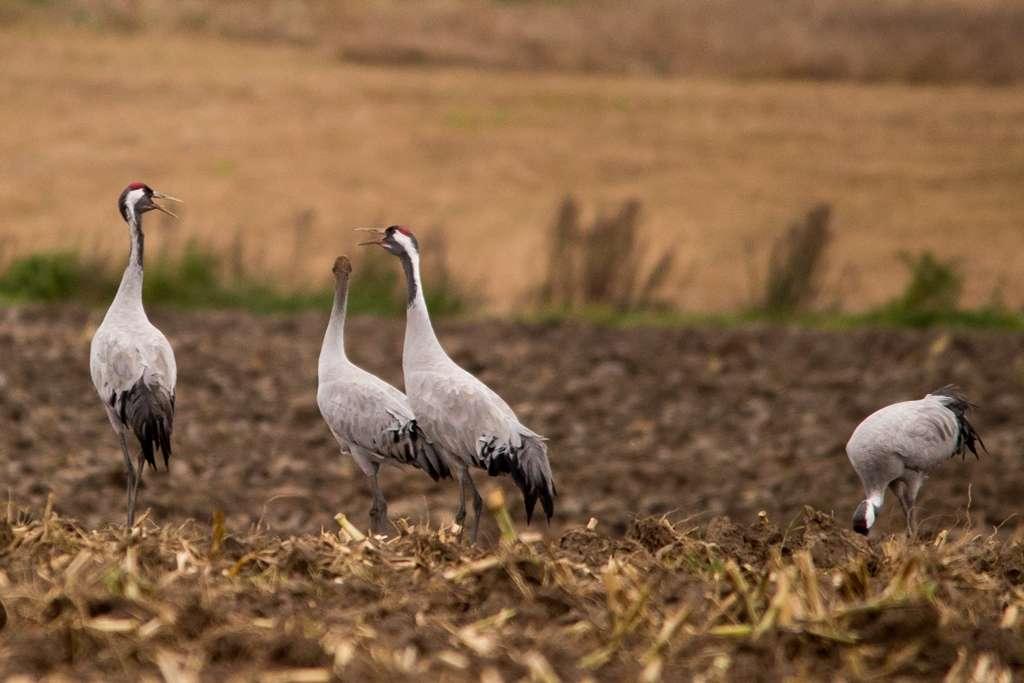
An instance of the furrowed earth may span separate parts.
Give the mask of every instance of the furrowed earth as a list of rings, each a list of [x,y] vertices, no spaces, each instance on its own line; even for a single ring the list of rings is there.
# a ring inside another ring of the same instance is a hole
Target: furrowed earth
[[[488,503],[477,548],[461,543],[450,525],[458,497],[454,481],[435,483],[418,471],[389,469],[381,477],[396,533],[390,540],[364,538],[370,500],[364,478],[333,441],[315,406],[316,359],[327,314],[266,318],[242,313],[151,311],[175,348],[180,370],[171,472],[147,472],[139,500],[144,519],[131,540],[124,537],[124,473],[119,448],[89,380],[87,347],[103,312],[71,307],[15,307],[0,311],[0,482],[11,500],[0,521],[0,675],[106,680],[343,679],[545,680],[774,679],[786,676],[1007,679],[1023,666],[1024,534],[1018,520],[1024,335],[1014,333],[886,330],[825,331],[778,327],[663,329],[467,320],[438,322],[439,336],[454,358],[504,396],[528,426],[547,436],[559,493],[554,520],[526,526],[519,493],[508,479],[475,478]],[[979,406],[972,418],[990,453],[950,461],[927,481],[919,500],[920,538],[906,541],[899,505],[890,497],[869,541],[849,531],[851,513],[863,494],[842,448],[855,425],[875,408],[954,382]],[[356,317],[346,328],[350,358],[400,386],[402,321]]]

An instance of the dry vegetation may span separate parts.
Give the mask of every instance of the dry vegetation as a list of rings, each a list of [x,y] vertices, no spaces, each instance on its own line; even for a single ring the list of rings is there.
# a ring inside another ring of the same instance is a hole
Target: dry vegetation
[[[890,300],[906,281],[897,254],[933,251],[942,261],[955,257],[965,280],[962,304],[977,307],[1000,289],[1010,307],[1024,304],[1024,270],[1019,242],[1024,176],[1024,92],[974,85],[909,87],[888,84],[688,78],[482,69],[463,59],[457,67],[366,66],[337,58],[327,36],[312,43],[224,37],[257,21],[285,25],[284,8],[321,7],[282,2],[262,13],[227,4],[215,12],[205,3],[124,3],[143,18],[133,30],[112,30],[95,3],[81,3],[78,23],[56,1],[0,28],[0,97],[11,105],[0,109],[0,148],[5,182],[0,185],[0,214],[5,218],[0,267],[17,254],[68,246],[121,263],[127,238],[113,206],[118,191],[129,179],[142,178],[188,200],[177,229],[152,221],[149,255],[170,251],[195,235],[277,281],[319,286],[334,254],[351,248],[350,226],[404,221],[424,233],[442,224],[449,239],[453,276],[497,310],[524,305],[543,280],[547,229],[562,197],[571,192],[585,208],[582,225],[634,198],[642,203],[648,254],[675,247],[676,266],[658,295],[687,310],[733,310],[759,301],[750,273],[764,273],[772,245],[793,219],[821,200],[833,207],[829,270],[820,283],[821,299],[859,310]],[[380,45],[450,32],[473,21],[453,4],[429,3],[410,16],[390,3],[342,7],[337,12],[367,12],[365,33]],[[480,3],[473,6],[508,31],[530,26],[523,13],[585,12],[583,3]],[[1009,3],[957,4],[854,3],[902,11],[1013,14]],[[211,14],[203,30],[155,18],[185,10]],[[405,27],[380,36],[389,21],[422,21],[421,34]],[[574,34],[575,22],[543,20],[550,31]],[[949,49],[972,49],[984,41],[946,38]],[[586,22],[609,14],[612,25],[629,24],[607,7]],[[296,217],[311,211],[317,220],[301,231]],[[988,26],[981,20],[962,20],[955,26]],[[906,21],[903,30],[934,24]]]
[[[49,0],[34,9],[23,0],[7,10],[9,17],[27,19],[35,15],[65,23],[91,25],[129,32],[157,27],[255,42],[304,45],[346,61],[379,64],[468,66],[472,67],[769,78],[846,79],[876,81],[1008,83],[1024,79],[1024,8],[1018,0],[930,0],[926,3],[903,0],[759,0],[643,0],[628,3],[605,0],[562,1],[424,0],[412,4],[398,0],[368,3],[355,0],[249,0],[162,2],[151,0]]]
[[[433,530],[402,523],[400,535],[387,541],[367,538],[340,514],[337,528],[281,539],[258,529],[232,533],[216,520],[210,530],[191,524],[159,527],[144,519],[129,540],[116,529],[86,530],[46,509],[36,520],[9,508],[7,522],[0,517],[0,604],[6,606],[7,625],[0,624],[0,675],[62,676],[77,680],[239,680],[294,681],[430,679],[451,680],[702,680],[914,678],[1006,683],[1024,663],[1024,540],[955,530],[918,545],[896,537],[869,543],[810,507],[798,522],[783,530],[765,515],[747,527],[720,517],[700,526],[649,518],[636,521],[624,537],[608,537],[596,521],[545,542],[536,534],[516,536],[498,493],[487,502],[505,532],[494,549],[473,549],[458,542],[451,529]]]
[[[644,252],[648,243],[640,229],[641,205],[636,201],[626,201],[616,213],[598,217],[588,229],[580,225],[580,207],[572,197],[567,197],[562,203],[549,233],[547,274],[539,292],[538,302],[545,309],[569,310],[596,306],[609,307],[617,311],[651,310],[659,307],[659,302],[655,297],[671,274],[675,258],[674,248],[666,247],[660,254],[650,255]]]
[[[1024,666],[1021,581],[1024,574],[1024,528],[1016,517],[1024,476],[1018,460],[1024,437],[1024,334],[865,329],[837,332],[791,328],[615,329],[571,323],[531,325],[501,321],[438,320],[438,333],[455,359],[502,393],[528,425],[547,436],[559,492],[553,524],[525,527],[518,492],[484,518],[480,549],[457,544],[449,531],[457,495],[455,484],[388,468],[383,486],[402,535],[388,544],[366,541],[334,520],[338,512],[363,529],[369,502],[364,477],[333,441],[314,405],[316,359],[327,311],[287,317],[224,312],[149,311],[175,346],[179,363],[175,447],[170,472],[147,473],[139,504],[149,515],[138,538],[125,545],[116,526],[124,515],[123,462],[87,372],[89,338],[102,313],[79,307],[35,306],[0,309],[0,486],[21,510],[0,513],[0,567],[0,593],[9,621],[0,634],[0,674],[56,672],[68,678],[189,680],[174,672],[201,670],[203,681],[304,668],[288,680],[429,678],[518,679],[560,680],[632,680],[661,672],[663,680],[824,679],[898,676],[986,681]],[[991,454],[948,463],[922,488],[919,542],[904,542],[900,506],[889,500],[869,544],[849,531],[849,515],[863,494],[842,447],[856,423],[881,404],[915,396],[949,381],[962,385],[979,406],[973,418]],[[349,354],[356,362],[400,386],[403,321],[355,316],[348,321]],[[516,491],[507,480],[477,478],[482,490]],[[509,516],[518,523],[522,541],[508,546]]]
[[[786,234],[778,238],[770,253],[768,272],[765,281],[765,290],[761,306],[763,310],[776,314],[792,313],[808,307],[818,294],[820,284],[819,280],[826,249],[832,237],[828,227],[831,211],[828,205],[820,204],[807,213],[804,219],[791,225]]]

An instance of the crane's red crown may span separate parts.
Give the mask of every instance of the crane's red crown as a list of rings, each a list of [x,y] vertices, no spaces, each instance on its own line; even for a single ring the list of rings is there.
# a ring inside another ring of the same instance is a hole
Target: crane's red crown
[[[144,183],[136,181],[137,182],[132,182],[127,186],[126,190],[130,191],[147,188],[147,185]]]
[[[393,227],[399,232],[409,237],[413,237],[412,233],[407,226],[401,225],[394,225]]]

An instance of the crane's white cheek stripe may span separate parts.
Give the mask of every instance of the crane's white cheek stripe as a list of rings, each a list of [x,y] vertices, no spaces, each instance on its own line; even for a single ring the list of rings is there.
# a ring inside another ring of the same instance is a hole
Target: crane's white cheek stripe
[[[128,192],[124,200],[126,209],[129,216],[133,218],[137,217],[137,212],[135,208],[136,203],[145,195],[145,191],[140,188]]]
[[[396,230],[392,235],[393,239],[397,242],[411,255],[418,253],[414,246],[411,239],[399,231]]]

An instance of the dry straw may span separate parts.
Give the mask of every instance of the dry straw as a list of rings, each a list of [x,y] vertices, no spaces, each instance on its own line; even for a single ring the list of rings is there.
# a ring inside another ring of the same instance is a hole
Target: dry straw
[[[455,528],[429,529],[398,519],[396,538],[373,538],[339,513],[335,530],[281,539],[263,531],[231,532],[217,514],[208,528],[195,523],[162,527],[145,518],[127,538],[121,529],[86,530],[48,508],[37,518],[13,510],[0,525],[0,604],[6,605],[7,623],[0,637],[0,675],[65,675],[108,679],[149,677],[182,682],[217,676],[299,681],[441,677],[451,680],[670,680],[698,676],[713,680],[759,675],[857,679],[892,676],[951,676],[950,680],[1008,680],[1024,654],[1020,615],[1024,594],[1016,584],[1024,573],[1024,544],[1018,539],[953,530],[926,544],[891,538],[866,543],[824,514],[810,509],[785,535],[764,515],[748,528],[720,518],[698,528],[685,528],[666,519],[639,519],[622,539],[600,533],[596,521],[549,540],[536,532],[516,533],[501,495],[492,492],[486,499],[502,530],[499,543],[475,549],[461,542]]]

